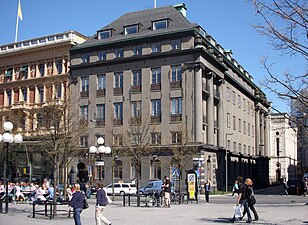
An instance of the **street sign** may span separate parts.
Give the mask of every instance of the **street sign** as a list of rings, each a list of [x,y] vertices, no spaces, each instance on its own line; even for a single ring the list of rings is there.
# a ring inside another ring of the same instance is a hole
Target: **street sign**
[[[104,161],[96,161],[95,164],[95,166],[104,166]]]

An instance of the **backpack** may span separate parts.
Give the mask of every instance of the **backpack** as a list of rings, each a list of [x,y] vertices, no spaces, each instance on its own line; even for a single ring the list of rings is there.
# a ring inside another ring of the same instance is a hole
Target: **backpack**
[[[254,196],[254,192],[252,187],[248,187],[247,190],[248,203],[249,205],[253,205],[256,204],[256,200]]]

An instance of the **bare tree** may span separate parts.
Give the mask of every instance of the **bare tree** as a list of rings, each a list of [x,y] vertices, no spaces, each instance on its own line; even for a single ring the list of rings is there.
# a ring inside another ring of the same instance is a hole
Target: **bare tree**
[[[308,2],[304,0],[246,0],[252,4],[256,12],[262,19],[260,23],[253,26],[260,34],[268,38],[274,49],[282,52],[282,54],[295,55],[303,58],[307,63],[308,55],[308,47],[307,43],[308,35],[308,22],[307,18],[308,14]],[[308,78],[307,71],[300,75],[286,72],[282,75],[273,73],[272,68],[273,64],[269,62],[268,57],[262,57],[261,62],[267,73],[267,77],[261,82],[264,86],[274,93],[280,98],[288,102],[295,99],[299,101],[306,109],[308,105],[307,96],[301,94],[301,90],[307,88],[308,82]]]
[[[193,157],[198,153],[198,146],[192,142],[191,136],[188,131],[185,123],[180,123],[176,126],[175,130],[171,131],[171,136],[172,134],[171,140],[173,144],[171,148],[172,149],[173,161],[174,162],[179,173],[178,182],[178,188],[179,194],[181,197],[181,183],[183,170],[186,166],[187,164],[191,162]],[[178,201],[181,201],[180,197]]]
[[[137,206],[140,206],[140,197],[139,193],[140,185],[141,165],[141,161],[143,156],[149,156],[153,149],[149,147],[151,138],[150,133],[150,117],[143,117],[133,117],[130,124],[129,130],[124,137],[125,155],[131,158],[135,168],[135,175],[137,194]]]

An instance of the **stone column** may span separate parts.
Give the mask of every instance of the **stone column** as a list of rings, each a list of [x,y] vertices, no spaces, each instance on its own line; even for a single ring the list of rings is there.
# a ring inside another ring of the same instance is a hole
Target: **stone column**
[[[200,66],[196,66],[195,69],[195,75],[194,84],[195,82],[194,89],[194,95],[195,121],[194,120],[195,126],[195,142],[201,142],[203,141],[202,134],[202,110],[202,69]]]
[[[264,140],[264,156],[268,156],[268,149],[270,148],[269,141],[269,126],[268,113],[265,113],[265,119],[266,123]]]
[[[260,151],[260,113],[259,115],[260,111],[260,110],[258,106],[255,109],[255,143],[256,155],[259,155]]]
[[[264,142],[264,132],[265,134],[264,130],[265,126],[264,125],[265,119],[264,115],[264,111],[262,110],[261,109],[260,116],[260,117],[262,121],[260,129],[260,149],[262,157],[264,154],[264,147],[265,149]]]
[[[221,80],[218,87],[218,90],[220,94],[220,101],[217,108],[218,112],[218,146],[224,147],[223,146],[225,145],[224,134],[224,100],[223,102],[224,96],[224,82],[221,77]]]
[[[213,78],[214,80],[213,72],[209,72],[211,73],[208,73],[208,78],[209,92],[209,96],[207,100],[207,117],[208,121],[207,138],[207,144],[213,145],[214,143],[214,83]]]

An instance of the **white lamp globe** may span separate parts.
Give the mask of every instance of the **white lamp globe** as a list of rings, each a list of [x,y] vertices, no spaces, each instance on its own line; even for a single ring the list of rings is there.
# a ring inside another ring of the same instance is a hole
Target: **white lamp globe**
[[[2,134],[0,134],[0,142],[2,142],[2,138],[3,140],[2,135]]]
[[[21,134],[16,134],[14,137],[14,143],[15,143],[19,144],[23,142],[23,138]]]
[[[105,153],[106,151],[106,150],[105,146],[99,146],[98,149],[98,153]]]
[[[104,138],[103,137],[99,137],[97,140],[97,144],[99,145],[103,145],[104,143]]]
[[[95,146],[91,146],[89,150],[89,153],[96,153],[97,149]]]
[[[112,153],[111,152],[111,148],[110,147],[106,147],[105,149],[105,153],[108,154]]]
[[[3,129],[6,131],[12,131],[13,127],[13,124],[10,122],[8,121],[3,124]]]
[[[13,136],[9,133],[4,133],[2,136],[2,138],[3,142],[7,143],[11,143],[13,140]]]

